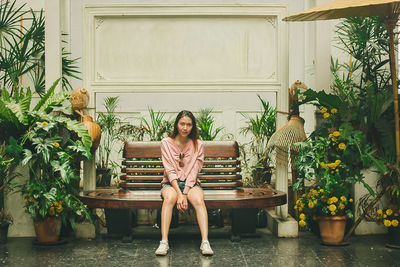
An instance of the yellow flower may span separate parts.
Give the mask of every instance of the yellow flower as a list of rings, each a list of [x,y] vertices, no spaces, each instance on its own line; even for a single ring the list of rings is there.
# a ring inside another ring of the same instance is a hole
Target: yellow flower
[[[308,207],[312,209],[314,207],[314,203],[311,201],[309,201],[308,206]]]
[[[306,222],[304,220],[300,220],[299,223],[300,228],[301,227],[305,227],[306,226]]]
[[[318,194],[317,190],[313,189],[311,191],[313,195],[314,193],[314,195]]]
[[[393,212],[391,209],[387,209],[386,212],[386,213],[389,217]]]
[[[329,138],[333,138],[333,134],[329,134]]]
[[[378,209],[377,212],[378,215],[382,215],[383,213],[382,209]]]
[[[62,205],[58,205],[56,209],[57,212],[60,213],[64,210],[63,209]]]
[[[335,163],[337,165],[339,165],[341,162],[341,160],[336,160]]]
[[[337,140],[336,136],[335,138],[334,136],[332,139],[333,142],[336,142]]]
[[[345,201],[348,199],[344,196],[342,196],[341,195],[340,200],[344,202]]]
[[[351,198],[350,197],[349,202],[353,202],[353,199]]]
[[[328,164],[329,168],[334,169],[336,168],[336,164],[334,163],[330,163]]]
[[[332,108],[334,109],[331,109],[331,113],[333,114],[337,113],[338,110],[336,108]]]
[[[27,198],[25,198],[24,201],[25,205],[26,204],[29,202]]]
[[[338,198],[336,197],[332,197],[332,202],[334,203],[338,202]]]
[[[391,221],[391,225],[394,227],[397,227],[399,223],[400,222],[396,219],[395,219]]]
[[[55,215],[55,210],[53,206],[51,208],[50,206],[49,213],[51,216]]]
[[[329,206],[329,209],[331,212],[336,210],[338,208],[333,204]]]
[[[333,134],[334,137],[339,137],[340,136],[340,132],[338,131],[334,131]]]
[[[332,210],[331,215],[335,215],[337,213],[333,211]]]
[[[301,220],[304,220],[306,217],[304,213],[301,213],[299,217]]]
[[[340,209],[344,209],[345,207],[346,206],[342,203],[340,203],[339,206]]]
[[[58,142],[54,142],[55,149],[56,148],[58,148],[60,146]]]
[[[316,199],[312,202],[315,204],[317,204],[317,200]]]
[[[324,189],[320,189],[320,192],[323,193],[324,191]]]
[[[341,150],[345,149],[346,145],[344,143],[340,143],[338,146],[340,150],[341,148]]]
[[[329,117],[331,115],[328,113],[324,113],[323,116],[325,119]]]
[[[296,206],[297,205],[301,203],[301,200],[299,198],[296,202]]]
[[[330,197],[327,202],[328,205],[329,203],[329,205],[333,203],[332,199]]]
[[[327,111],[327,107],[326,109],[325,107],[321,109],[322,114],[323,113],[326,113]]]
[[[325,168],[325,164],[326,163],[322,162],[320,164],[322,168]]]
[[[391,225],[391,221],[389,220],[384,220],[384,224],[386,227],[390,227]]]
[[[48,124],[45,120],[42,124],[44,125],[42,126],[46,126]]]
[[[334,170],[337,172],[339,172],[339,169]]]
[[[400,215],[398,213],[394,213],[394,216],[397,217]]]
[[[385,214],[384,213],[383,218],[387,218],[387,215]]]

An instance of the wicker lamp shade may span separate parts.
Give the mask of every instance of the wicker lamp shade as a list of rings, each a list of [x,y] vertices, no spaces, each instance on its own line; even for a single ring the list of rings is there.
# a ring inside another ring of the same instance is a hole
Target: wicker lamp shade
[[[296,115],[292,115],[289,120],[288,123],[274,133],[271,137],[267,145],[267,152],[268,152],[274,149],[279,150],[279,152],[284,152],[287,156],[289,149],[294,152],[298,152],[298,147],[292,145],[295,143],[303,141],[307,138],[304,129],[304,119]],[[278,152],[277,155],[278,157]]]

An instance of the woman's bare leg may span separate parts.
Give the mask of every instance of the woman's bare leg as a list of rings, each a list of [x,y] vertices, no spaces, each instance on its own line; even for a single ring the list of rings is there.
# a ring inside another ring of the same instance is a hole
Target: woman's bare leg
[[[188,199],[194,208],[196,212],[196,215],[201,234],[202,240],[202,242],[208,240],[208,216],[207,211],[204,200],[204,194],[202,189],[196,186],[195,185],[188,193]]]
[[[177,195],[175,189],[174,189],[170,186],[164,188],[161,192],[161,193],[163,197],[163,202],[161,214],[161,228],[162,240],[168,242],[168,236],[172,215],[172,211],[176,203],[177,199]]]

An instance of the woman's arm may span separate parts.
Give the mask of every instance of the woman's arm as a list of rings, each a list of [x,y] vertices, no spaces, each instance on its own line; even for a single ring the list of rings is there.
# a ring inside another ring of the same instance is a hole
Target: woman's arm
[[[165,171],[171,185],[173,180],[177,180],[179,178],[177,174],[177,172],[175,168],[174,160],[169,152],[169,149],[167,144],[166,142],[168,141],[163,140],[161,143],[161,157],[164,168]]]
[[[204,146],[203,142],[198,142],[198,149],[197,153],[193,154],[196,156],[196,161],[192,168],[187,176],[184,192],[185,193],[187,193],[196,183],[198,175],[202,168],[204,163]]]

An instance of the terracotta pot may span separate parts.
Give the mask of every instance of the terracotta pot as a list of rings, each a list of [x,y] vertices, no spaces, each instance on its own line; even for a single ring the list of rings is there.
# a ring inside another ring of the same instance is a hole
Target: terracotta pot
[[[400,227],[394,227],[392,226],[388,228],[388,241],[386,245],[387,247],[400,249]]]
[[[34,225],[37,241],[43,243],[53,243],[59,241],[59,236],[61,228],[61,222],[60,218],[53,217],[49,217],[42,221],[34,221]]]
[[[86,127],[88,130],[89,135],[91,136],[92,146],[91,150],[94,151],[98,148],[101,138],[101,129],[99,125],[93,121],[92,117],[89,115],[84,115],[82,118],[82,122]]]
[[[88,105],[89,99],[89,95],[88,91],[84,88],[76,88],[71,94],[70,101],[72,105],[74,110],[80,110],[86,108]]]
[[[317,217],[317,218],[319,225],[321,238],[323,243],[328,244],[340,244],[343,240],[345,229],[347,216],[320,216],[322,217]]]

